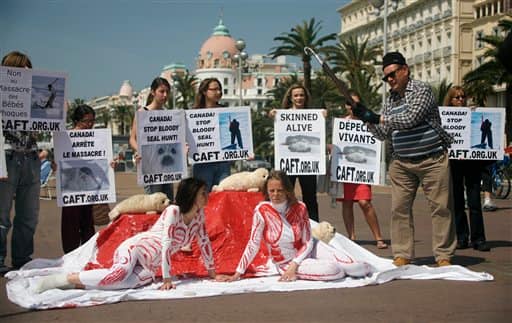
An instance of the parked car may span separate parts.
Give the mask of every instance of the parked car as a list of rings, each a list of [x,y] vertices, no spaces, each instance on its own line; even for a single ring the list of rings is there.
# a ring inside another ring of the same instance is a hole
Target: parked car
[[[265,160],[261,157],[259,156],[255,156],[255,158],[251,160],[242,160],[240,165],[241,165],[239,170],[242,171],[253,171],[259,168],[265,168],[269,170],[273,167],[272,166],[271,163]]]

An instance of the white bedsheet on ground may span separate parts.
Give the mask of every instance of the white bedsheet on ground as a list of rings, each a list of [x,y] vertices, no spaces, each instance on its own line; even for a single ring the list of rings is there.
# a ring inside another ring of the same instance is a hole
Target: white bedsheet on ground
[[[475,281],[485,281],[494,280],[493,276],[487,273],[477,273],[460,266],[451,266],[439,268],[411,265],[398,268],[391,264],[391,260],[379,257],[337,233],[329,244],[336,248],[342,248],[350,253],[354,258],[371,264],[376,270],[372,275],[363,279],[355,279],[348,277],[337,281],[327,282],[300,280],[288,283],[278,282],[279,276],[274,275],[270,276],[244,279],[230,283],[221,283],[206,279],[197,279],[175,280],[177,288],[169,291],[158,291],[160,284],[156,283],[143,288],[117,291],[85,290],[63,290],[55,289],[46,291],[40,294],[34,293],[34,288],[41,276],[58,273],[79,271],[85,264],[94,258],[96,247],[96,236],[89,240],[86,244],[61,258],[52,260],[46,259],[35,259],[24,266],[21,270],[10,272],[5,276],[10,280],[6,286],[8,297],[14,303],[25,308],[34,309],[42,309],[66,307],[81,307],[118,302],[128,300],[170,299],[199,297],[258,292],[268,292],[357,287],[385,283],[394,279],[437,279]]]

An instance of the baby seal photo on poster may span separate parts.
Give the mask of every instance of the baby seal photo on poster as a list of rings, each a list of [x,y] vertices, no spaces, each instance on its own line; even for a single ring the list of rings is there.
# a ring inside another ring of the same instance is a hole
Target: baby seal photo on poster
[[[143,145],[141,148],[142,161],[141,165],[143,174],[169,173],[182,172],[182,146],[178,143],[167,143],[169,144]]]

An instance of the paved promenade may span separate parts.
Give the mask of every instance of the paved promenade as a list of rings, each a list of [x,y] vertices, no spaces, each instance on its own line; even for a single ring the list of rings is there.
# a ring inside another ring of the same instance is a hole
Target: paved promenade
[[[380,285],[367,287],[281,293],[257,293],[177,300],[123,302],[116,304],[76,309],[32,311],[18,307],[7,299],[5,288],[6,278],[0,278],[0,322],[115,322],[365,322],[509,322],[512,312],[512,200],[496,200],[499,209],[495,212],[484,212],[487,239],[493,251],[485,253],[469,249],[457,252],[453,262],[476,271],[485,271],[495,276],[495,282],[466,282],[431,280],[420,281],[400,280]],[[42,200],[40,218],[36,236],[36,245],[34,257],[54,258],[62,256],[60,241],[60,211],[55,200],[47,201]],[[420,191],[414,207],[416,232],[416,264],[433,266],[434,262],[431,250],[431,222],[425,197]],[[376,187],[374,191],[374,203],[384,236],[389,244],[389,223],[391,198],[388,187]],[[391,249],[378,250],[358,206],[355,206],[357,243],[380,256],[391,258]],[[339,232],[344,233],[340,204],[335,208],[331,208],[330,197],[319,193],[320,218],[333,224]],[[117,173],[116,180],[119,200],[143,191],[135,183],[134,174]]]

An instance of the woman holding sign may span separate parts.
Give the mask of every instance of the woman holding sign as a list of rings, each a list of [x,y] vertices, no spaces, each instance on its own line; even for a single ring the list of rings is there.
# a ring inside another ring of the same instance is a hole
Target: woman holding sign
[[[11,269],[4,263],[7,255],[7,239],[9,228],[13,227],[11,239],[11,245],[12,269],[18,269],[30,260],[34,249],[34,235],[38,221],[39,207],[40,175],[40,162],[37,151],[37,133],[20,130],[4,130],[5,144],[5,153],[7,177],[0,177],[0,276],[6,273]],[[24,68],[32,68],[32,64],[28,56],[18,51],[13,51],[4,56],[1,63],[2,66]],[[13,201],[15,205],[15,215],[11,224],[10,215]]]
[[[490,247],[486,242],[480,195],[481,185],[481,174],[488,161],[480,160],[457,160],[451,159],[450,162],[451,175],[452,179],[453,208],[452,212],[454,213],[457,238],[457,249],[465,249],[469,247],[470,241],[473,248],[480,251],[490,251]],[[455,86],[450,88],[444,100],[444,106],[461,107],[466,107],[466,98],[464,89],[460,86]],[[469,213],[469,228],[465,210],[464,186],[466,191],[467,201]]]
[[[338,200],[342,200],[342,214],[348,237],[352,240],[355,240],[355,231],[353,207],[354,200],[358,203],[362,211],[374,237],[378,249],[385,249],[389,247],[384,241],[381,234],[379,222],[374,208],[371,202],[372,196],[371,186],[366,184],[343,183],[343,198]],[[346,119],[355,119],[350,105],[345,103],[345,108],[347,112]],[[360,95],[354,91],[350,91],[352,99],[356,102],[360,102]]]
[[[61,233],[62,245],[64,253],[67,253],[75,249],[90,239],[95,233],[95,229],[93,219],[92,205],[77,205],[62,207],[61,218]],[[84,104],[76,107],[73,111],[71,118],[74,126],[72,130],[80,130],[93,129],[95,122],[95,112],[93,108]]]
[[[193,164],[193,176],[203,180],[206,182],[208,191],[211,191],[212,187],[219,184],[222,180],[230,175],[231,169],[231,162],[227,161],[222,161],[220,162],[199,163]],[[222,86],[219,80],[215,78],[206,78],[200,83],[193,108],[195,109],[206,108],[210,108],[223,107],[219,102],[222,97]]]
[[[319,222],[317,195],[316,197],[317,189],[317,179],[316,175],[294,175],[289,177],[293,186],[298,178],[301,188],[303,201],[307,207],[310,219]],[[287,91],[282,101],[282,109],[303,109],[308,107],[310,99],[309,91],[301,84],[293,84]],[[275,117],[276,110],[270,111],[270,117]]]
[[[307,209],[304,204],[296,199],[293,185],[284,171],[272,171],[266,181],[264,187],[265,201],[259,203],[255,208],[250,238],[234,274],[229,276],[223,275],[218,275],[216,280],[228,282],[238,280],[244,274],[259,250],[262,242],[267,246],[272,260],[281,275],[279,281],[290,282],[299,279],[325,281],[341,279],[346,276],[363,277],[371,273],[371,268],[367,263],[357,261],[347,254],[321,241],[313,239]]]
[[[211,245],[205,227],[204,207],[208,199],[205,182],[194,178],[188,178],[180,182],[176,196],[176,204],[168,206],[162,213],[153,226],[147,231],[139,233],[121,243],[114,253],[113,266],[108,269],[97,269],[65,274],[57,274],[44,277],[37,285],[36,289],[39,293],[49,289],[57,288],[61,289],[78,288],[111,290],[135,288],[150,284],[154,281],[159,270],[161,270],[163,282],[159,290],[169,290],[175,288],[175,284],[171,281],[171,256],[193,240],[197,238],[204,264],[211,279],[216,276]]]
[[[165,78],[157,77],[152,82],[150,89],[147,106],[140,109],[137,111],[162,110],[166,102],[170,92],[170,84]],[[157,192],[161,192],[166,194],[169,200],[173,201],[174,197],[173,186],[172,182],[164,184],[144,185],[144,192],[147,194],[151,194]],[[137,120],[134,116],[129,142],[130,146],[135,152],[134,157],[137,164],[139,163],[142,157],[137,153],[138,146],[137,141]]]

